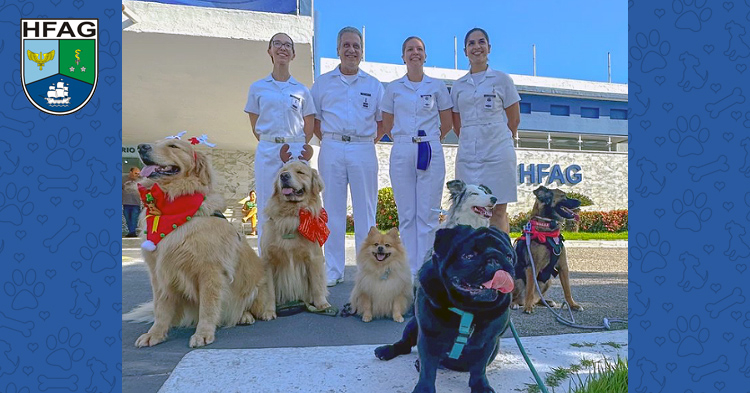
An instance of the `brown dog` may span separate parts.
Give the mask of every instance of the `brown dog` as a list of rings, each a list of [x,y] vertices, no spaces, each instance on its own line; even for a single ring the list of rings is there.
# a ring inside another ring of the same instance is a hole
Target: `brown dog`
[[[350,297],[352,311],[362,316],[363,322],[370,322],[373,318],[390,317],[397,322],[404,322],[403,313],[407,311],[413,300],[411,277],[410,270],[405,251],[400,239],[397,227],[383,234],[374,225],[370,230],[357,255],[357,261],[358,269],[354,287]]]
[[[190,347],[201,347],[215,341],[215,327],[254,323],[255,319],[268,320],[276,318],[272,284],[268,270],[246,241],[221,214],[225,207],[224,198],[214,189],[214,176],[210,162],[204,154],[194,149],[190,143],[176,139],[164,139],[151,144],[138,145],[139,154],[145,166],[140,174],[145,177],[141,182],[147,208],[141,213],[142,226],[148,233],[143,254],[149,269],[154,302],[144,304],[122,317],[124,321],[154,321],[154,325],[134,342],[137,347],[153,346],[165,340],[170,327],[177,325],[186,326],[197,324],[195,333],[190,339]],[[197,201],[197,210],[185,217],[176,207],[185,198]],[[154,228],[166,235],[160,239],[150,236]]]
[[[535,305],[542,303],[533,280],[537,280],[543,295],[551,287],[551,277],[559,275],[565,298],[571,309],[580,311],[584,309],[573,300],[571,293],[566,252],[559,230],[564,220],[577,219],[577,214],[571,210],[581,206],[578,200],[568,198],[564,192],[558,189],[552,190],[540,185],[534,192],[536,199],[531,215],[532,232],[528,233],[524,229],[524,235],[515,241],[514,245],[518,258],[515,270],[516,279],[511,308],[516,309],[522,306],[525,313],[531,313]],[[530,249],[535,271],[531,266],[528,249]],[[555,303],[545,298],[548,304],[554,308]],[[527,249],[526,238],[531,238],[530,244]]]
[[[322,249],[321,235],[320,231],[325,224],[320,194],[325,187],[317,171],[302,161],[290,161],[281,168],[274,185],[274,193],[268,201],[264,211],[267,219],[263,227],[261,246],[262,257],[271,268],[275,292],[275,297],[278,304],[301,300],[321,310],[330,306],[327,300],[328,291],[326,286],[325,261]],[[301,214],[311,221],[302,225],[311,230],[314,241],[300,232]]]

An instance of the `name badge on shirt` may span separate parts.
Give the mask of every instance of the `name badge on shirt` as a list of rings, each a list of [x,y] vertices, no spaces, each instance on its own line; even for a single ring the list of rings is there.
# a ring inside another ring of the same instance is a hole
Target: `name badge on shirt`
[[[295,111],[299,111],[301,106],[301,100],[299,97],[292,95],[290,95],[290,101],[291,109],[293,109]]]
[[[494,99],[495,95],[489,94],[485,94],[484,97],[484,108],[487,109],[492,109],[494,104]]]
[[[361,92],[362,99],[362,108],[367,109],[370,107],[369,98],[371,98],[371,94],[363,92]]]
[[[423,104],[423,108],[430,109],[432,108],[433,104],[433,96],[430,94],[426,94],[428,95],[420,95]]]

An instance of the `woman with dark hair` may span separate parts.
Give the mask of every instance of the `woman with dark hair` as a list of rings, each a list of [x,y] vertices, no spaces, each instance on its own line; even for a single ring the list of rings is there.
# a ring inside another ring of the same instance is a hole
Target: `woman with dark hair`
[[[512,80],[508,74],[490,68],[488,62],[491,46],[487,33],[482,28],[473,28],[466,34],[464,52],[470,63],[470,72],[453,84],[451,94],[453,105],[453,127],[459,138],[459,147],[456,160],[456,178],[470,184],[483,184],[489,187],[498,200],[489,223],[509,233],[509,220],[506,212],[508,203],[517,201],[516,156],[513,141],[516,137],[520,119],[520,97]]]
[[[255,153],[255,180],[257,196],[257,219],[258,245],[262,234],[262,227],[265,220],[263,210],[273,191],[274,178],[283,165],[280,155],[281,146],[288,144],[292,152],[301,151],[313,135],[314,115],[316,111],[309,89],[290,75],[290,64],[295,56],[294,44],[290,36],[284,33],[277,33],[270,39],[267,51],[273,64],[273,71],[266,77],[253,83],[250,87],[245,110],[249,116],[253,134],[259,142]]]
[[[445,159],[440,141],[452,128],[451,109],[453,105],[445,83],[425,75],[423,67],[427,56],[424,43],[418,36],[407,37],[402,46],[402,57],[407,69],[406,75],[390,83],[386,88],[382,104],[384,130],[393,141],[390,159],[390,176],[399,219],[399,231],[408,255],[412,275],[416,274],[422,264],[424,255],[431,248],[439,221],[438,213],[432,209],[440,207],[443,185],[445,178]]]

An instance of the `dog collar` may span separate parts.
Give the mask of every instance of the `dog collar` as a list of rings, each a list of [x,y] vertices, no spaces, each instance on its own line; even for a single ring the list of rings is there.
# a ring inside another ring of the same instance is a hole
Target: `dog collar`
[[[474,317],[473,313],[468,312],[452,307],[448,309],[461,317],[457,336],[453,346],[448,356],[452,359],[458,359],[473,332],[473,327],[472,323]]]
[[[389,267],[387,268],[386,268],[385,272],[381,275],[380,279],[383,280],[387,280],[391,271],[391,268]]]

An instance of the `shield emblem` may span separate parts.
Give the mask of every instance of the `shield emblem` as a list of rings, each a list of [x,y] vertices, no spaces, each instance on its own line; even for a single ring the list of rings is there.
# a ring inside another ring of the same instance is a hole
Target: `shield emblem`
[[[67,115],[77,111],[87,104],[94,94],[98,79],[98,19],[21,19],[21,73],[23,88],[26,96],[35,107],[43,112],[55,115]]]

